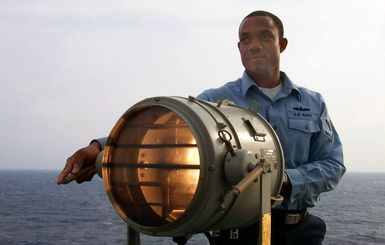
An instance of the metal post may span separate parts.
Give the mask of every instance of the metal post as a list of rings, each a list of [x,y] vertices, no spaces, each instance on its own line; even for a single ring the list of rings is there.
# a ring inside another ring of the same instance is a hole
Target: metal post
[[[128,225],[127,226],[127,244],[130,245],[141,245],[140,238],[140,233],[135,230]]]
[[[260,208],[261,206],[260,215],[261,219],[260,220],[260,232],[258,240],[258,244],[261,245],[270,245],[271,243],[271,177],[269,172],[264,172],[261,176],[260,186],[261,190],[261,197],[260,201],[261,203]]]

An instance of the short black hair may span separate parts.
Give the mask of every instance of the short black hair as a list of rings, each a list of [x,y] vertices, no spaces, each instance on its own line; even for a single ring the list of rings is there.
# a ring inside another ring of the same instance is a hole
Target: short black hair
[[[278,29],[280,38],[283,38],[284,36],[284,29],[282,21],[275,15],[269,12],[262,10],[256,10],[258,11],[254,11],[249,14],[242,20],[241,25],[245,19],[254,16],[267,16],[271,18]]]

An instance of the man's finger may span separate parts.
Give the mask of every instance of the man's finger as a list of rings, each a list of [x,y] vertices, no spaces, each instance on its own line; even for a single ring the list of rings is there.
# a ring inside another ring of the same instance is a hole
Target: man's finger
[[[83,165],[84,164],[79,162],[79,161],[75,161],[77,162],[74,162],[73,167],[71,172],[72,174],[76,174],[79,173],[80,170]]]
[[[63,183],[64,178],[68,176],[71,172],[73,167],[73,161],[71,157],[69,159],[68,157],[66,164],[64,168],[57,178],[57,184],[59,184],[59,185]]]
[[[75,179],[77,183],[81,183],[85,181],[90,181],[96,173],[96,170],[94,165],[90,165],[81,170],[81,172],[79,174]]]
[[[57,178],[57,184],[60,184],[58,185],[62,184],[63,181],[66,176],[70,174],[71,170],[70,168],[65,167],[62,171]]]

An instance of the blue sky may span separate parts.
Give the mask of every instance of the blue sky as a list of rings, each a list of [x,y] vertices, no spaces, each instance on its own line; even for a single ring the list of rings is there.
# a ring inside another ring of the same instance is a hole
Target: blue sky
[[[385,157],[383,153],[385,138],[385,100],[383,94],[385,90],[385,30],[384,1],[242,1],[219,0],[211,1],[114,1],[2,0],[0,4],[0,126],[0,169],[62,169],[67,157],[77,149],[89,143],[90,139],[107,135],[118,119],[131,105],[147,97],[162,95],[197,95],[206,88],[219,86],[242,75],[243,70],[236,45],[238,25],[245,15],[256,9],[264,9],[277,14],[284,21],[286,36],[289,40],[288,48],[281,56],[283,70],[297,83],[310,89],[321,92],[327,103],[330,114],[344,144],[345,160],[348,171],[385,171]]]

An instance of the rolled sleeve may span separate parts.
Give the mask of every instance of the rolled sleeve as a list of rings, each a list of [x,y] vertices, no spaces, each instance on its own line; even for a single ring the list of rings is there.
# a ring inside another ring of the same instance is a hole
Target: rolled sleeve
[[[100,138],[94,139],[90,142],[90,144],[95,141],[99,143],[100,145],[102,150],[104,150],[108,137],[104,137]]]

